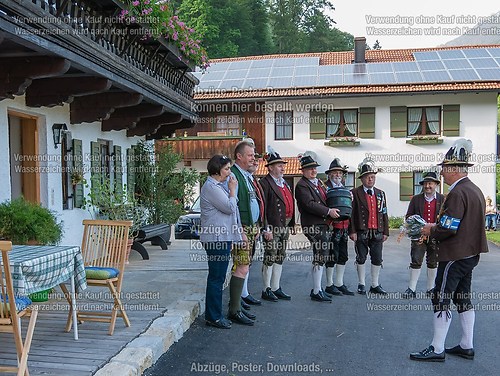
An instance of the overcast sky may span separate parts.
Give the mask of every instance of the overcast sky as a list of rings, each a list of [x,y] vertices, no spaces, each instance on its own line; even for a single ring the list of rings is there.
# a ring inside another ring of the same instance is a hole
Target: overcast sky
[[[496,1],[486,0],[479,0],[462,2],[455,0],[421,0],[416,7],[409,2],[402,0],[361,1],[349,0],[333,0],[335,10],[331,15],[336,22],[336,27],[355,36],[365,36],[371,48],[378,38],[383,49],[404,48],[431,47],[438,46],[463,34],[466,28],[471,28],[478,23],[480,17],[487,17],[498,12],[500,7]],[[387,35],[395,32],[404,33],[404,35]],[[497,22],[498,26],[498,34],[500,34],[500,22]]]

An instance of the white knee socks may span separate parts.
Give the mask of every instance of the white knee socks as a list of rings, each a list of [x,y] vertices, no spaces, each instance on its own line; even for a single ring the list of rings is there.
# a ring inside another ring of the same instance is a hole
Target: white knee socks
[[[343,280],[345,269],[345,265],[342,265],[336,264],[335,268],[336,270],[335,281],[334,285],[337,287],[340,287],[344,285]]]
[[[330,286],[334,283],[333,280],[334,271],[334,267],[326,267],[326,286]]]
[[[464,349],[473,349],[473,334],[475,319],[475,311],[472,309],[467,311],[460,313],[459,314],[462,330],[462,337],[460,343],[460,347]]]
[[[312,270],[313,284],[313,293],[316,294],[321,290],[321,283],[323,270],[323,266],[318,265],[314,265]]]
[[[448,330],[450,326],[452,317],[450,311],[441,311],[434,313],[434,317],[433,324],[434,329],[433,340],[431,344],[434,348],[434,352],[438,354],[444,351],[445,342]]]

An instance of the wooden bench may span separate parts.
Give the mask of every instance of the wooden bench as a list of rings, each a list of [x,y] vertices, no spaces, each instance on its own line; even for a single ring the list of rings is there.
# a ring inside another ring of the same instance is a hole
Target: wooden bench
[[[140,228],[137,236],[132,244],[132,248],[141,254],[143,260],[149,260],[149,255],[146,249],[142,243],[150,241],[152,245],[159,245],[163,250],[167,250],[170,243],[168,236],[171,230],[171,229],[169,224],[154,224],[150,225],[147,225]]]

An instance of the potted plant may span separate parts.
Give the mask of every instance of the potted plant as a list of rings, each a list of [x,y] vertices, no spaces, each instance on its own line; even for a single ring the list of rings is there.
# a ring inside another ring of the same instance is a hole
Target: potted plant
[[[0,239],[11,240],[13,244],[28,244],[55,245],[60,243],[63,233],[63,226],[62,221],[58,221],[56,215],[50,210],[38,204],[27,201],[23,197],[13,200],[4,202],[0,204]]]
[[[135,160],[141,160],[141,167],[135,174],[135,191],[137,199],[147,210],[147,224],[174,224],[181,215],[185,213],[184,209],[187,202],[191,202],[194,193],[193,188],[200,178],[198,172],[192,169],[178,168],[178,164],[182,161],[182,155],[174,153],[171,146],[163,146],[158,142],[154,147],[153,143],[141,141],[134,148]],[[170,239],[170,233],[165,238]]]

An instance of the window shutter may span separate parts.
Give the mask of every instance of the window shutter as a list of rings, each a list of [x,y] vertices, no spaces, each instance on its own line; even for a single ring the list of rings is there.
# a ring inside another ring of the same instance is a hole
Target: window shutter
[[[411,172],[400,172],[400,178],[399,176],[400,184],[400,201],[410,201],[413,195],[413,189],[414,185],[413,180],[413,173]]]
[[[443,136],[460,136],[460,105],[443,105]]]
[[[83,174],[83,158],[82,141],[78,139],[72,139],[72,151],[73,167],[73,171],[77,171]],[[80,209],[83,205],[84,199],[84,193],[83,182],[80,182],[73,187],[73,206]]]
[[[100,150],[100,146],[99,142],[91,141],[91,181],[95,179],[101,181],[101,165]]]
[[[310,124],[310,139],[326,139],[326,113],[318,111],[311,111],[309,120]]]
[[[123,184],[123,168],[122,163],[121,146],[113,146],[114,160],[114,188],[116,193],[118,193],[122,192]]]
[[[375,107],[369,108],[359,108],[359,130],[358,134],[360,138],[375,138]]]
[[[359,179],[359,174],[356,170],[354,180],[354,188],[356,188],[362,185],[361,179]]]
[[[134,195],[135,191],[135,172],[136,170],[134,152],[134,148],[133,145],[130,149],[129,147],[126,152],[127,156],[126,164],[127,166],[127,190],[129,195]]]
[[[391,137],[399,137],[399,138],[407,136],[407,110],[406,106],[396,106],[394,107],[390,107],[390,132]]]

